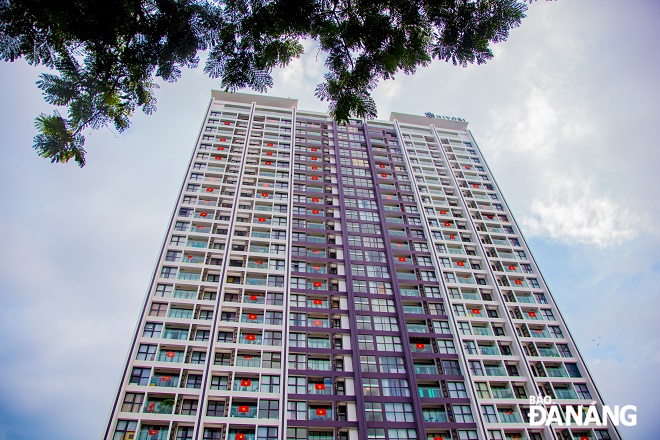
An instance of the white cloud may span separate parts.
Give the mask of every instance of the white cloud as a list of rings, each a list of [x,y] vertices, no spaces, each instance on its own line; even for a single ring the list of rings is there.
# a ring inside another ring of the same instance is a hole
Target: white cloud
[[[551,187],[532,201],[529,212],[520,219],[525,233],[531,236],[540,235],[567,244],[584,244],[602,247],[617,245],[636,236],[640,232],[635,226],[635,217],[611,199],[598,193],[591,182],[582,182],[555,176]]]

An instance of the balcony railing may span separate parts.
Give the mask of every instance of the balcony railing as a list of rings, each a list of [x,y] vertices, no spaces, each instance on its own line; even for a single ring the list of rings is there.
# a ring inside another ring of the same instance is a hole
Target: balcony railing
[[[423,409],[423,417],[425,422],[438,423],[443,423],[448,422],[447,413],[439,410]]]
[[[442,398],[444,397],[442,391],[442,389],[438,387],[419,387],[418,389],[419,395],[420,397],[425,398]]]
[[[414,370],[416,374],[438,374],[437,366],[433,365],[414,365]]]
[[[184,340],[188,339],[188,331],[186,330],[177,330],[165,329],[162,334],[162,338],[167,339]]]
[[[241,405],[233,406],[230,410],[230,417],[247,418],[257,418],[257,408],[253,406]]]
[[[166,414],[172,414],[173,405],[172,403],[161,401],[150,401],[148,400],[145,404],[143,408],[143,413]]]
[[[150,380],[150,386],[171,387],[177,387],[179,380],[179,375],[171,375],[155,374]]]

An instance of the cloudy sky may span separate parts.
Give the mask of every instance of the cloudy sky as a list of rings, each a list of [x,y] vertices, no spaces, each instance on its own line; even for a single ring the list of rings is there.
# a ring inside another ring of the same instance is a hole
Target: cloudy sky
[[[436,63],[414,75],[381,84],[375,93],[380,118],[387,119],[391,110],[419,114],[429,111],[466,118],[522,228],[607,403],[638,405],[638,427],[621,429],[626,440],[654,440],[660,431],[660,324],[660,267],[659,190],[660,89],[658,56],[660,5],[656,0],[561,0],[533,3],[522,27],[513,31],[509,40],[495,47],[495,59],[485,65],[463,69]],[[21,62],[0,64],[0,140],[0,229],[3,234],[0,267],[0,440],[88,440],[101,436],[168,221],[212,88],[220,85],[190,70],[177,85],[164,85],[159,92],[159,110],[153,117],[137,116],[131,129],[120,136],[106,129],[87,137],[88,165],[82,170],[73,165],[51,165],[30,149],[34,117],[41,111],[49,112],[34,84],[39,72]],[[323,111],[326,106],[313,98],[314,85],[320,81],[324,66],[311,53],[277,74],[271,95],[298,98],[300,108]]]

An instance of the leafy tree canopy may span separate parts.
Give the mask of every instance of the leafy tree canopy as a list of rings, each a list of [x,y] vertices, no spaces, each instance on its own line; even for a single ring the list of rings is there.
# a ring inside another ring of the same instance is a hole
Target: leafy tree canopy
[[[179,78],[184,67],[197,68],[199,51],[209,51],[204,70],[210,77],[220,79],[222,88],[231,92],[247,87],[262,93],[274,84],[271,74],[274,67],[283,67],[303,53],[302,39],[313,39],[327,56],[325,81],[316,87],[315,96],[329,102],[330,112],[337,120],[344,121],[351,116],[374,118],[377,113],[371,93],[379,80],[392,78],[400,71],[410,75],[436,58],[464,67],[472,63],[482,64],[493,57],[489,44],[506,40],[511,28],[517,27],[525,15],[526,3],[515,0],[11,0],[0,0],[0,55],[6,62],[24,57],[30,64],[47,66],[57,74],[43,73],[37,83],[49,104],[66,107],[67,114],[38,115],[35,124],[39,132],[32,145],[40,155],[54,162],[66,162],[73,159],[82,167],[85,163],[83,130],[113,125],[120,133],[128,128],[133,114],[138,107],[148,114],[155,110],[155,77],[172,83]]]

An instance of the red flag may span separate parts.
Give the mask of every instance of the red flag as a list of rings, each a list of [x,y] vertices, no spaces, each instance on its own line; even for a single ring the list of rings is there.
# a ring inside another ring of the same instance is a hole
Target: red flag
[[[324,418],[327,414],[327,413],[326,409],[324,409],[318,408],[320,409],[316,409],[316,415],[319,416],[324,416]]]
[[[172,378],[172,376],[162,376],[160,379],[161,382],[165,382],[171,380]]]
[[[170,351],[165,353],[166,357],[170,358],[174,358],[175,356],[175,352]]]
[[[240,384],[242,387],[246,387],[251,386],[251,380],[247,379],[243,379],[245,380],[241,380]]]
[[[255,320],[257,319],[257,315],[255,314],[248,314],[248,319],[251,320]]]
[[[268,156],[272,156],[274,154],[271,152],[266,152],[267,157]]]
[[[311,160],[314,161],[318,160],[318,158],[316,157],[312,157]]]
[[[534,312],[528,312],[528,315],[531,317],[536,317],[536,313]]]
[[[267,220],[264,218],[258,218],[258,221],[260,222],[264,222]]]
[[[250,409],[249,406],[239,406],[238,408],[238,412],[241,413],[245,413],[249,412]]]
[[[225,121],[224,124],[225,125],[230,125],[230,122],[229,121]]]
[[[213,192],[213,188],[208,188],[207,187],[206,192]]]
[[[318,180],[318,177],[317,176],[312,176],[312,180],[316,180],[314,181]]]
[[[425,349],[425,344],[421,343],[418,343],[415,345],[417,349]]]
[[[315,287],[321,287],[322,285],[322,283],[320,282],[314,282],[313,285]]]
[[[323,390],[325,389],[325,385],[322,383],[319,383],[315,384],[315,389],[318,390]]]
[[[317,150],[318,149],[314,147],[310,149],[312,150],[310,151],[316,152]]]
[[[265,164],[268,165],[272,165],[272,162],[270,161],[266,161]]]
[[[440,211],[440,214],[443,215],[447,214],[447,211]]]
[[[513,265],[509,265],[508,268],[508,269],[513,271],[514,270],[517,268]]]
[[[479,188],[479,185],[477,184],[473,184],[474,189],[475,188]]]
[[[225,142],[226,140],[226,138],[220,138],[220,141]]]
[[[246,360],[252,360],[253,358],[253,356],[251,355],[243,355],[243,358]]]
[[[313,321],[314,326],[322,326],[322,321],[318,320],[314,320],[316,321]]]
[[[268,196],[268,193],[262,193],[261,195],[263,196],[261,197],[268,198],[269,194]]]
[[[224,147],[219,147],[217,148],[219,151],[223,151],[224,149]]]
[[[445,221],[444,226],[450,227],[448,226],[451,226],[451,222],[446,222]]]
[[[475,314],[480,314],[480,310],[478,309],[472,309],[472,313]]]
[[[221,160],[222,158],[222,156],[215,156],[215,160]]]
[[[205,212],[202,212],[198,214],[200,215],[198,216],[203,217],[205,217],[209,214]]]
[[[321,267],[319,266],[313,266],[313,269],[316,270],[320,270]]]
[[[159,432],[159,430],[155,429],[148,429],[148,431],[147,431],[149,436],[157,435]]]
[[[312,202],[319,202],[319,199],[317,198],[312,198]]]
[[[469,166],[465,166],[465,169],[469,170],[472,168]]]
[[[515,284],[520,285],[522,285],[522,281],[520,280],[515,280]]]
[[[312,213],[315,214],[315,215],[320,213],[320,211],[318,210],[312,210]]]
[[[152,412],[154,410],[155,406],[155,402],[153,402],[148,406],[147,411],[148,412]]]
[[[450,237],[449,235],[450,239],[455,239],[455,235],[450,235]]]
[[[385,168],[385,165],[384,164],[380,164],[379,167],[381,168]]]
[[[251,301],[256,301],[258,300],[257,296],[253,295],[251,295],[250,298]]]
[[[382,172],[381,177],[386,178],[387,176],[387,174],[383,173]]]
[[[236,440],[245,440],[245,434],[241,433],[237,433],[236,436]]]
[[[245,339],[249,341],[253,341],[256,340],[256,335],[254,334],[246,334],[246,335]]]
[[[273,143],[269,143],[268,142],[267,146],[271,147],[275,145]]]
[[[397,259],[401,262],[405,262],[406,260],[406,258],[404,257],[400,257]]]
[[[313,300],[313,304],[316,305],[321,305],[323,304],[322,300],[318,299],[314,299],[316,300]]]
[[[460,261],[456,263],[458,267],[459,266],[462,267],[464,266],[464,262],[460,262]]]
[[[312,168],[311,166],[312,170],[318,170],[318,166],[312,166]]]

